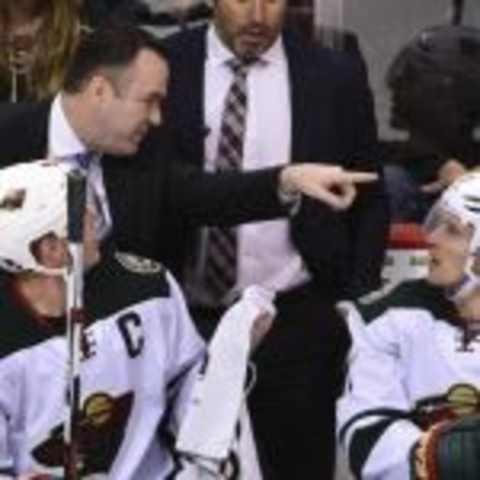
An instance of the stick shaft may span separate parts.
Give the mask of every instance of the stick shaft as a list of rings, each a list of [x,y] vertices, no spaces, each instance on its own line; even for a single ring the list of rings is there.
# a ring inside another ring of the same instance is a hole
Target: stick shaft
[[[67,224],[69,247],[71,262],[66,281],[67,285],[67,319],[66,332],[68,352],[67,371],[67,401],[64,431],[65,451],[65,480],[76,480],[80,479],[78,470],[79,450],[79,439],[78,424],[80,413],[81,390],[80,371],[80,363],[83,321],[84,317],[83,306],[83,271],[84,267],[83,248],[83,233],[86,198],[86,178],[83,172],[79,170],[74,170],[68,174],[68,220]]]

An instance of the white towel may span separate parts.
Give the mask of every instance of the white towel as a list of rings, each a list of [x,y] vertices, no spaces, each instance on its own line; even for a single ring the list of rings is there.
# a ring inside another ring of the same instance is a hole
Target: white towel
[[[213,476],[209,477],[205,471],[201,478],[216,478],[214,473],[232,452],[232,448],[242,450],[242,445],[250,444],[244,455],[251,455],[257,465],[249,474],[244,470],[241,478],[252,480],[261,477],[259,470],[245,402],[244,391],[253,326],[259,316],[266,313],[272,317],[276,314],[273,304],[274,294],[263,288],[254,286],[246,288],[241,299],[224,314],[208,347],[207,363],[201,371],[193,388],[192,401],[188,408],[179,430],[176,446],[179,451],[185,454],[204,470],[211,472]],[[240,438],[236,435],[240,429]]]

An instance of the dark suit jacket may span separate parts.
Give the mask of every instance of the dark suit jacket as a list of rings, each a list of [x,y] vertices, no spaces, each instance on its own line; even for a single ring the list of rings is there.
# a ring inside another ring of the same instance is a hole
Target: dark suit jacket
[[[285,213],[277,198],[278,169],[270,169],[246,175],[228,174],[206,174],[179,162],[169,140],[170,136],[165,127],[151,131],[134,157],[114,157],[106,154],[102,159],[106,189],[112,212],[115,244],[121,249],[160,260],[179,276],[184,263],[187,233],[192,227],[204,224],[230,225],[251,220],[276,217]],[[50,101],[34,104],[0,104],[0,165],[6,165],[22,161],[44,158],[47,150],[47,133]]]
[[[316,162],[340,164],[348,168],[380,172],[372,97],[363,63],[351,55],[308,45],[288,30],[283,35],[289,68],[292,112],[292,139],[291,156],[292,162]],[[337,213],[318,202],[304,199],[300,213],[291,218],[291,237],[316,281],[325,291],[334,289],[337,295],[357,295],[378,287],[386,240],[388,217],[387,202],[382,180],[373,186],[362,188],[353,208],[345,213]],[[173,129],[176,145],[181,149],[181,158],[200,169],[203,168],[205,128],[203,122],[204,69],[206,53],[206,28],[201,28],[179,34],[167,40],[171,70],[170,88],[165,117]]]

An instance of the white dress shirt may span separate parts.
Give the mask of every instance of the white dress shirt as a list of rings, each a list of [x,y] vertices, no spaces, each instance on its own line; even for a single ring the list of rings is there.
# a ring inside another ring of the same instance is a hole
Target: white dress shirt
[[[250,170],[286,164],[290,163],[291,143],[291,109],[288,67],[282,40],[279,38],[270,49],[262,55],[260,61],[251,66],[247,78],[247,89],[248,103],[244,144],[243,170]],[[257,284],[277,291],[285,291],[307,281],[310,277],[300,256],[290,241],[288,220],[282,219],[248,224],[237,227],[238,235],[238,274],[236,290],[240,291],[250,284]],[[226,63],[234,56],[218,37],[212,25],[207,34],[207,52],[204,99],[205,125],[210,131],[205,143],[206,161],[206,170],[214,171],[224,103],[234,75]],[[203,243],[195,271],[193,301],[199,300],[202,296],[194,293],[199,293],[205,257],[205,247],[208,240],[208,229],[202,236]]]
[[[48,158],[54,158],[69,165],[73,168],[80,167],[75,160],[75,156],[87,153],[88,149],[77,136],[66,117],[63,107],[61,94],[58,94],[53,101],[50,113],[48,131]],[[112,220],[104,183],[102,166],[101,165],[101,156],[97,154],[93,154],[87,173],[88,189],[88,193],[90,200],[94,200],[94,204],[97,208],[97,219],[96,223],[97,233],[100,239],[104,239],[110,232],[112,228]]]

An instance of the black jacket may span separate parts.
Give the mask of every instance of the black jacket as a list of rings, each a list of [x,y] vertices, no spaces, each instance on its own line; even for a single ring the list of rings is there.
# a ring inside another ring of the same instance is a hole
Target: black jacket
[[[289,70],[291,94],[292,132],[291,162],[320,162],[330,164],[339,164],[352,169],[381,172],[371,91],[368,85],[364,64],[352,55],[309,45],[291,32],[285,31],[283,35]],[[335,212],[319,202],[304,199],[299,214],[291,218],[291,237],[315,280],[323,289],[333,291],[339,296],[361,294],[379,286],[388,222],[388,204],[382,180],[374,185],[362,188],[353,208],[344,213]],[[205,127],[203,123],[204,70],[206,55],[206,28],[199,28],[179,34],[167,40],[171,70],[170,87],[165,118],[174,132],[174,140],[181,152],[180,159],[203,170]]]

